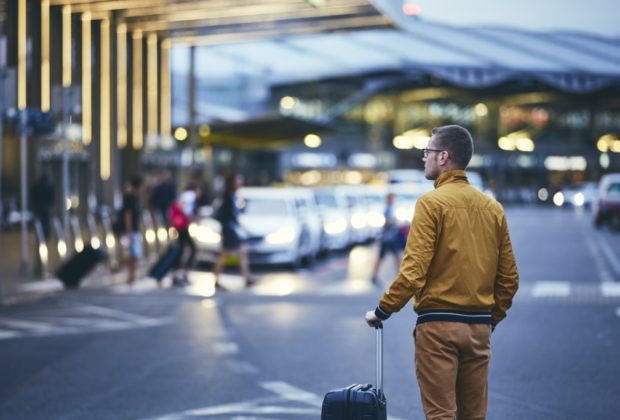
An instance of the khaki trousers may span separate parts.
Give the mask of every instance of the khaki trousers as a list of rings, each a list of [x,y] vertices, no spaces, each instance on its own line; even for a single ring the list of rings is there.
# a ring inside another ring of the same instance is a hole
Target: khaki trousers
[[[491,326],[486,324],[472,324],[442,321],[433,321],[420,324],[414,329],[416,374],[421,394],[421,398],[426,417],[430,420],[472,420],[485,419],[487,409],[488,387],[488,368],[491,357],[490,342]]]

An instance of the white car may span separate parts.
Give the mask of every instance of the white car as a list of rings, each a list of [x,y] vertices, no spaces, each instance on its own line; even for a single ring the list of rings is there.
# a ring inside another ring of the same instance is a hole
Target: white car
[[[239,189],[237,193],[238,205],[240,209],[239,222],[247,237],[245,241],[247,247],[250,263],[269,264],[290,264],[298,269],[304,259],[310,263],[314,262],[320,246],[320,234],[321,224],[311,191],[297,188],[248,187]],[[190,228],[190,232],[196,240],[199,260],[214,261],[221,248],[221,226],[214,218],[208,217],[199,220],[197,224]]]
[[[394,194],[394,214],[397,220],[399,226],[405,225],[408,226],[410,225],[414,215],[416,203],[419,197],[433,189],[434,185],[432,181],[425,181],[423,182],[390,184],[388,187],[388,191]]]
[[[318,187],[313,190],[322,220],[323,226],[323,230],[321,244],[322,250],[341,250],[347,248],[350,242],[351,230],[346,199],[344,194],[338,194],[334,188],[330,187]]]

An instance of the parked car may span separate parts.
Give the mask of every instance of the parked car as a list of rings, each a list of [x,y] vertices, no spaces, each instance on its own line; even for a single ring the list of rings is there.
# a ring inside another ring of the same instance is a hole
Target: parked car
[[[599,183],[599,195],[594,210],[594,223],[597,228],[607,224],[616,230],[620,229],[620,173],[606,174],[602,177]]]
[[[338,194],[336,190],[332,187],[317,187],[314,190],[316,200],[322,220],[323,226],[323,230],[321,238],[321,248],[324,250],[342,250],[349,246],[350,242],[351,232],[346,197],[342,194]]]
[[[306,189],[295,188],[245,187],[237,192],[238,205],[240,209],[239,220],[241,226],[247,235],[246,241],[250,263],[269,264],[290,264],[296,268],[300,267],[303,261],[313,263],[319,250],[320,244],[321,223],[312,192]],[[221,248],[221,226],[214,218],[209,216],[200,218],[190,232],[196,240],[199,260],[214,261]]]
[[[597,199],[598,195],[598,183],[594,182],[585,182],[574,187],[572,187],[563,189],[558,193],[561,194],[561,200],[559,197],[556,203],[561,203],[560,206],[569,207],[577,207],[590,208]]]
[[[394,214],[400,226],[408,226],[410,225],[414,215],[416,203],[419,197],[433,189],[433,182],[425,180],[424,182],[416,183],[404,183],[390,184],[388,190],[390,192],[394,194]]]

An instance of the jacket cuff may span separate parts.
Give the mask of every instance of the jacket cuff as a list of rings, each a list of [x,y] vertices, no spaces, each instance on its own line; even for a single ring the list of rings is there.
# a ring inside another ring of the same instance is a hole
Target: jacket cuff
[[[391,315],[392,314],[384,310],[379,306],[377,306],[377,307],[375,310],[375,314],[379,319],[383,320],[387,320]]]

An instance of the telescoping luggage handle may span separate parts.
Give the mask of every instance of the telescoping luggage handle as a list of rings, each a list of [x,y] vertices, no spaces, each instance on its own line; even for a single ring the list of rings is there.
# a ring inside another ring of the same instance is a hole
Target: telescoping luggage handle
[[[376,332],[376,386],[379,393],[383,395],[383,324],[378,322],[375,326]]]

